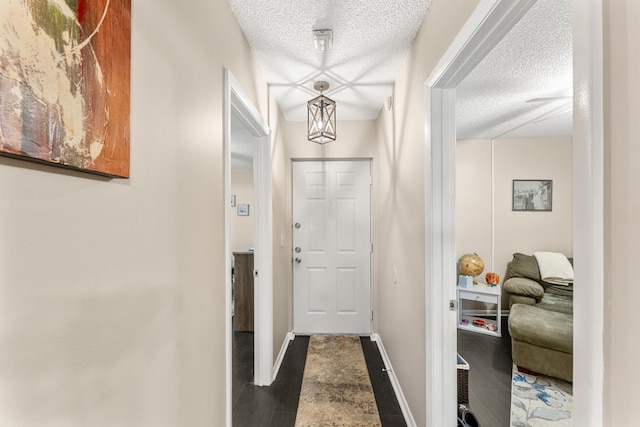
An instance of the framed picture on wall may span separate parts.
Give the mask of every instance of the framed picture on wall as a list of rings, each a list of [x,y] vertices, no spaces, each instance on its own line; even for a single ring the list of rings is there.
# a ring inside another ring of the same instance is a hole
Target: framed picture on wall
[[[553,180],[518,180],[514,179],[512,190],[512,211],[552,211],[552,198]]]
[[[238,204],[237,209],[237,215],[240,216],[249,216],[249,204]]]

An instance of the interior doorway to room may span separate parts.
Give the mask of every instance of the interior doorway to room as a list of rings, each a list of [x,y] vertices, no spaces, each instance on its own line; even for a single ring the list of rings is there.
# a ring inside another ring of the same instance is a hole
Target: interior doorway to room
[[[463,287],[458,293],[458,311],[469,326],[458,324],[457,352],[469,365],[465,396],[482,425],[509,426],[511,416],[517,421],[525,412],[511,403],[513,361],[508,323],[509,297],[503,286],[508,263],[516,252],[532,255],[534,251],[553,250],[572,257],[572,188],[571,184],[572,144],[572,68],[571,0],[537,0],[514,26],[458,84],[456,92],[456,257],[475,252],[484,260],[484,271],[477,280],[485,283],[485,273],[494,272],[500,275],[500,285],[492,288],[473,286],[478,293],[468,294]],[[490,298],[489,291],[501,292],[502,317],[493,323],[498,313],[494,304],[476,303],[464,299],[471,294],[479,298]],[[523,212],[533,206],[520,207],[521,194],[528,194],[528,204],[535,204],[537,210],[547,209],[546,214]],[[492,336],[487,326],[498,325],[501,337]],[[474,316],[487,323],[483,327],[473,326]],[[551,182],[555,191],[543,200]],[[535,181],[538,176],[548,176],[551,181]],[[485,354],[492,354],[492,364],[486,364]],[[486,106],[481,110],[472,106],[478,103]],[[491,384],[492,392],[487,394],[487,384]],[[558,413],[567,409],[554,408]]]
[[[256,218],[257,213],[254,201],[255,188],[254,183],[254,167],[256,138],[242,123],[236,113],[232,111],[231,118],[231,140],[230,144],[231,160],[231,197],[228,208],[229,237],[231,253],[232,289],[231,293],[232,321],[232,394],[234,403],[247,383],[254,381],[255,346],[254,319],[254,265]]]
[[[272,207],[271,168],[269,128],[229,70],[225,70],[224,183],[225,230],[226,298],[226,402],[227,426],[231,426],[233,397],[232,388],[233,319],[236,309],[233,302],[234,293],[232,276],[236,276],[235,266],[232,271],[233,250],[240,254],[253,256],[253,267],[246,261],[244,269],[245,290],[253,290],[253,298],[249,295],[245,295],[245,303],[250,303],[253,299],[253,320],[245,319],[245,327],[253,323],[253,374],[247,379],[257,385],[268,385],[272,383],[273,350],[272,339],[272,275],[273,268],[272,245]],[[236,141],[233,145],[237,162],[243,159],[252,163],[251,178],[253,185],[253,196],[251,200],[236,197],[235,206],[231,206],[234,202],[232,196],[232,139]],[[253,233],[244,239],[252,239],[252,242],[237,243],[243,247],[233,248],[231,238],[232,228],[231,217],[245,217],[253,227]],[[237,144],[246,138],[244,151],[239,149]]]
[[[293,246],[294,332],[301,334],[370,334],[372,317],[371,300],[371,161],[299,161],[293,163]]]
[[[440,231],[455,229],[455,201],[450,195],[455,185],[455,118],[456,88],[462,79],[484,56],[511,26],[535,0],[482,0],[425,83],[425,114],[426,142],[430,150],[426,183],[428,204],[426,237],[427,297],[427,338],[428,358],[432,361],[427,366],[427,426],[456,425],[455,413],[442,409],[456,407],[455,340],[456,313],[454,309],[456,274],[455,234]],[[582,303],[574,308],[574,337],[579,336],[580,340],[574,340],[574,372],[589,372],[588,378],[579,376],[574,378],[573,424],[578,425],[595,425],[602,421],[602,340],[603,322],[602,311],[603,243],[602,238],[603,208],[602,185],[603,168],[602,149],[602,11],[598,2],[587,3],[573,2],[572,23],[573,32],[574,98],[585,101],[574,106],[573,138],[582,142],[573,146],[573,239],[574,257],[580,261],[575,264],[575,278],[581,282],[575,293]],[[585,333],[587,326],[591,333]]]

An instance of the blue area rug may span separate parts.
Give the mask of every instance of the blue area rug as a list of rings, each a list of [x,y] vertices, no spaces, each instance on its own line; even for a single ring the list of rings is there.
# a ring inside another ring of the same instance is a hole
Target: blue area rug
[[[510,427],[540,427],[544,426],[555,427],[572,427],[571,417],[573,400],[572,395],[572,384],[562,380],[541,375],[537,376],[519,372],[514,364],[512,374],[511,417]]]

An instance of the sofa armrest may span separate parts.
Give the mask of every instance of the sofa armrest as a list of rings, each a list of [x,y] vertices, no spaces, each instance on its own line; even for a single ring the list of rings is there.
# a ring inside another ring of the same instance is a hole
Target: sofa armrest
[[[539,299],[543,297],[544,293],[544,287],[535,281],[527,278],[519,277],[513,277],[503,282],[503,290],[510,294],[524,296]]]

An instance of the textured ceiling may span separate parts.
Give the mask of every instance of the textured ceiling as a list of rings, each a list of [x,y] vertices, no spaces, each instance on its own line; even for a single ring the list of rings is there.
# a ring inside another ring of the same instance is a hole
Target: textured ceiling
[[[229,0],[230,5],[270,87],[287,121],[307,121],[306,102],[319,94],[313,88],[314,81],[327,80],[331,88],[324,94],[336,101],[338,120],[375,120],[386,99],[392,92],[392,87],[400,67],[408,53],[429,6],[431,0],[375,0],[365,1],[329,0]],[[317,29],[333,29],[333,43],[325,53],[315,50],[313,33]]]
[[[377,0],[365,1],[329,0],[229,0],[230,5],[269,85],[287,121],[306,121],[306,102],[318,94],[313,88],[314,81],[327,80],[331,86],[325,94],[336,101],[338,120],[375,120],[387,97],[392,94],[393,83],[428,10],[431,0]],[[571,135],[572,56],[571,43],[571,0],[539,0],[524,17],[465,79],[458,88],[456,116],[458,139],[485,138],[524,138]],[[313,29],[333,29],[333,43],[325,53],[319,52],[314,47]]]
[[[571,0],[539,0],[503,39],[465,79],[458,87],[456,112],[457,134],[458,139],[512,138],[556,136],[572,136],[572,51]]]

